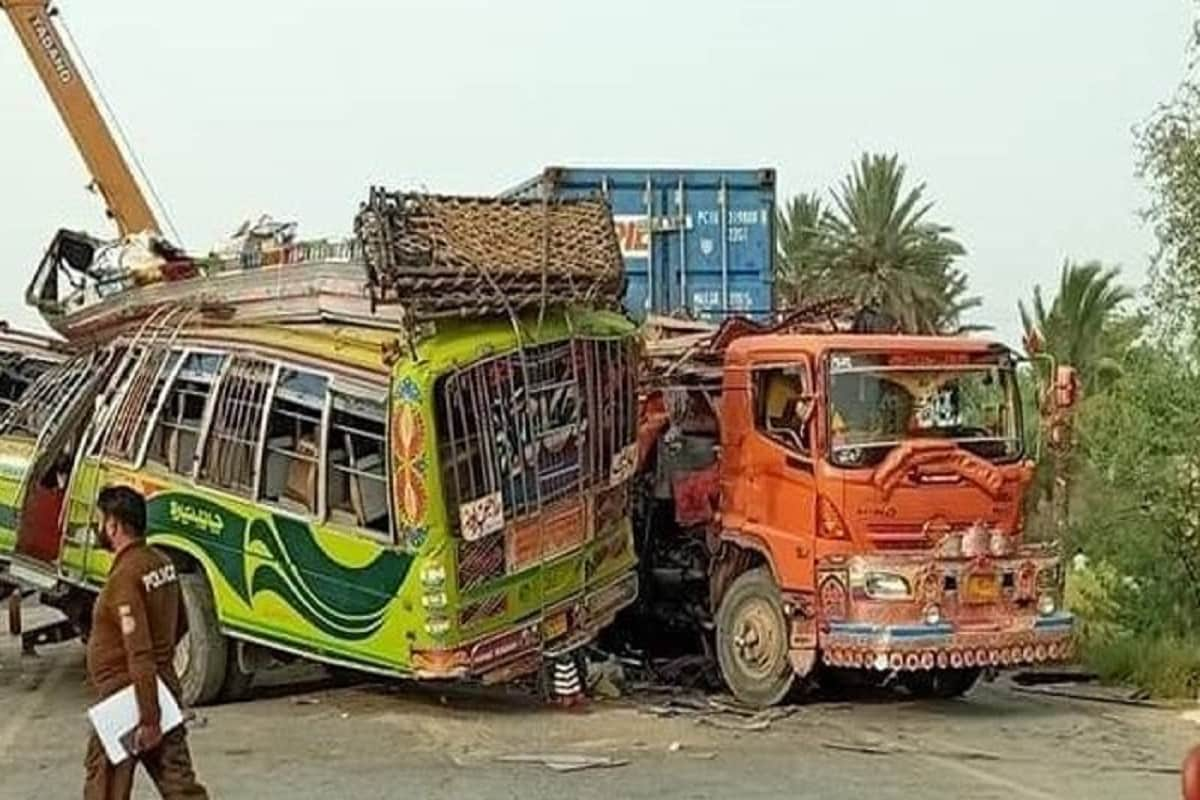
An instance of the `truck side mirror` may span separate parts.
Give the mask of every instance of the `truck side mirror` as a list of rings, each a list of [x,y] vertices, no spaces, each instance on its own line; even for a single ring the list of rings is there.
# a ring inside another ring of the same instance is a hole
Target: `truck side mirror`
[[[1063,410],[1068,410],[1074,407],[1078,401],[1079,387],[1078,375],[1075,368],[1068,366],[1058,366],[1055,371],[1054,394],[1054,401],[1057,408]]]

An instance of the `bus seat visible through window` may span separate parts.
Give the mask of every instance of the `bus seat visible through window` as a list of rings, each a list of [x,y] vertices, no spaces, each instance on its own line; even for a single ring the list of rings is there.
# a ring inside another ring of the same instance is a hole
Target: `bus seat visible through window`
[[[52,562],[57,559],[59,551],[59,521],[65,494],[64,470],[57,464],[47,471],[32,489],[22,512],[20,539],[20,552],[39,561]]]

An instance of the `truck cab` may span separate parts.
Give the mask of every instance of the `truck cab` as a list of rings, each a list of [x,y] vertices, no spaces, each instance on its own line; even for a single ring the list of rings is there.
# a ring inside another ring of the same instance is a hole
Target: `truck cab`
[[[970,338],[819,333],[751,335],[733,340],[724,352],[710,426],[696,423],[705,405],[675,398],[661,404],[669,421],[658,447],[655,482],[674,508],[673,524],[686,531],[690,521],[706,531],[709,601],[721,674],[738,697],[757,706],[780,701],[800,675],[894,678],[917,694],[952,695],[967,691],[985,669],[1063,660],[1071,654],[1072,618],[1060,610],[1060,563],[1048,546],[1025,544],[1022,504],[1034,470],[1024,442],[1016,358],[1006,347]],[[711,437],[711,463],[678,454],[701,451],[705,436]],[[713,514],[697,513],[697,498],[711,497]]]

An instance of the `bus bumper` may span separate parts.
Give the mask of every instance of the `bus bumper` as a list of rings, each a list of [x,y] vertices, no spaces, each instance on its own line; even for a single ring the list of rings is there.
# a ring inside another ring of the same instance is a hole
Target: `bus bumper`
[[[628,573],[585,594],[557,604],[547,609],[541,617],[520,624],[514,629],[482,638],[453,649],[414,653],[414,671],[417,677],[434,679],[457,678],[474,678],[488,684],[504,682],[537,671],[545,658],[562,656],[593,640],[601,629],[612,623],[618,612],[635,601],[638,591],[637,573]]]

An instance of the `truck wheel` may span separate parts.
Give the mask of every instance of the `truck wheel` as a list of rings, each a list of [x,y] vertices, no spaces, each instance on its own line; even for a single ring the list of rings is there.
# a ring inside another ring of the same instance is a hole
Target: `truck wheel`
[[[717,614],[716,636],[718,661],[725,683],[738,700],[752,707],[763,708],[777,704],[787,695],[795,680],[795,674],[788,657],[789,640],[787,624],[779,591],[768,569],[762,567],[741,574],[733,581],[722,599]]]
[[[211,589],[205,576],[199,573],[184,573],[178,577],[188,622],[188,631],[176,647],[174,661],[182,692],[181,702],[186,706],[204,705],[213,702],[220,694],[227,672],[229,650],[228,641],[219,628]]]
[[[908,673],[900,680],[914,697],[938,699],[948,699],[960,696],[971,690],[981,676],[982,670],[978,668],[966,669],[940,669],[923,672]]]

